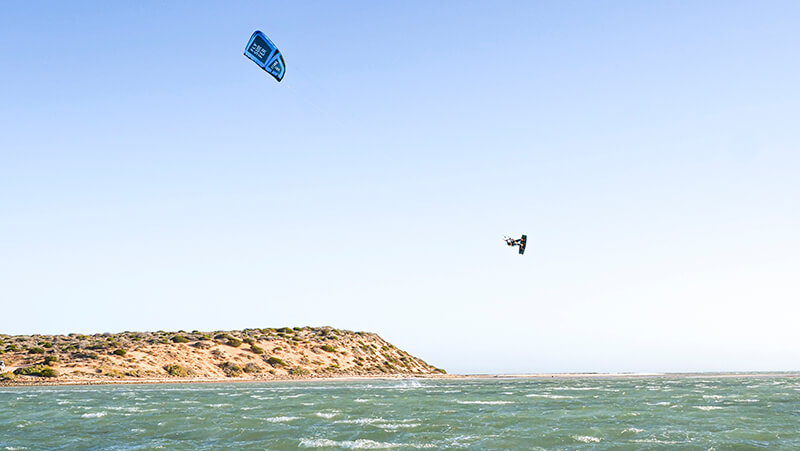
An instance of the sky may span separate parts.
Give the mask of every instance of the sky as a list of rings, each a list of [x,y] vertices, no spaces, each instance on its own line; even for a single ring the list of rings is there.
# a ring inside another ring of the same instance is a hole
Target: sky
[[[0,334],[90,333],[156,330],[226,330],[252,327],[323,326],[376,332],[400,348],[452,373],[716,371],[784,371],[800,369],[800,201],[800,33],[800,3],[787,1],[617,2],[408,1],[400,2],[9,2],[0,11]],[[242,54],[255,29],[263,30],[284,54],[287,75],[279,84]],[[526,233],[529,247],[522,257],[501,239]]]

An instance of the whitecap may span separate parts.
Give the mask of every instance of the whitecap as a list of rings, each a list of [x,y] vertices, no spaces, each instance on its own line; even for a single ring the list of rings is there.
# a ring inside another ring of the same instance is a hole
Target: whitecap
[[[514,402],[512,401],[501,401],[497,400],[499,401],[457,401],[458,404],[467,404],[488,405],[495,405],[514,404]]]
[[[381,418],[357,418],[359,419],[341,420],[334,422],[340,424],[369,424],[380,423],[384,423],[388,420]]]
[[[316,416],[327,419],[330,419],[336,416],[339,412],[337,411],[332,411],[330,412],[318,412],[317,411]]]
[[[107,414],[106,413],[105,411],[100,411],[102,412],[86,413],[82,414],[81,417],[84,418],[98,418],[103,417]]]
[[[699,409],[705,411],[715,410],[719,410],[723,408],[724,407],[716,406],[693,406],[694,408]]]
[[[536,393],[532,394],[529,394],[525,396],[528,397],[537,397],[541,398],[558,399],[572,399],[576,398],[573,396],[563,395],[541,394],[534,394]]]
[[[590,436],[572,436],[573,439],[586,443],[598,443],[602,440],[601,439],[596,437]]]
[[[647,405],[654,406],[669,406],[672,404],[668,401],[660,401],[662,402],[650,403],[646,403]]]
[[[647,439],[642,439],[632,440],[632,442],[639,443],[648,443],[667,444],[678,444],[682,442],[674,441],[661,440],[653,438],[649,438]]]
[[[360,449],[386,449],[403,447],[420,448],[435,448],[435,445],[429,444],[420,444],[397,443],[382,442],[366,439],[349,440],[339,441],[324,439],[311,439],[303,438],[298,446],[308,448],[337,448]]]
[[[418,423],[377,423],[373,426],[386,430],[395,430],[403,428],[415,428],[421,425]]]
[[[367,399],[358,398],[354,400],[354,402],[361,403],[369,402],[369,400]]]
[[[265,418],[264,420],[269,422],[276,423],[280,423],[287,422],[299,419],[299,417],[289,416],[276,416],[278,417]]]

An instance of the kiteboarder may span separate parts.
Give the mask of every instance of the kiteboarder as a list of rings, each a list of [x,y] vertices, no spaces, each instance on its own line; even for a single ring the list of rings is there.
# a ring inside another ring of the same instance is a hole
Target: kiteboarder
[[[524,254],[527,239],[526,235],[522,235],[520,239],[516,239],[505,237],[504,238],[508,246],[519,246],[519,253],[520,255]]]

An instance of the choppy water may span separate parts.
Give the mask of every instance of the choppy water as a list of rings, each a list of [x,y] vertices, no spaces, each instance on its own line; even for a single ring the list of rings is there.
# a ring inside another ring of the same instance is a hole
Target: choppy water
[[[0,449],[272,449],[369,448],[416,449],[420,448],[525,449],[692,449],[769,448],[800,449],[800,378],[682,378],[586,379],[409,380],[405,381],[241,383],[219,384],[0,388]]]

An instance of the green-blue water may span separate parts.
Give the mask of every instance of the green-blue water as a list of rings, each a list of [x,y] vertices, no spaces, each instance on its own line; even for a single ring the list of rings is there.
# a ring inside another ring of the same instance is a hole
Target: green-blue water
[[[192,449],[403,448],[540,449],[694,449],[767,448],[800,449],[800,378],[669,378],[424,380],[344,382],[304,382],[54,387],[17,387],[0,389],[0,449]]]

